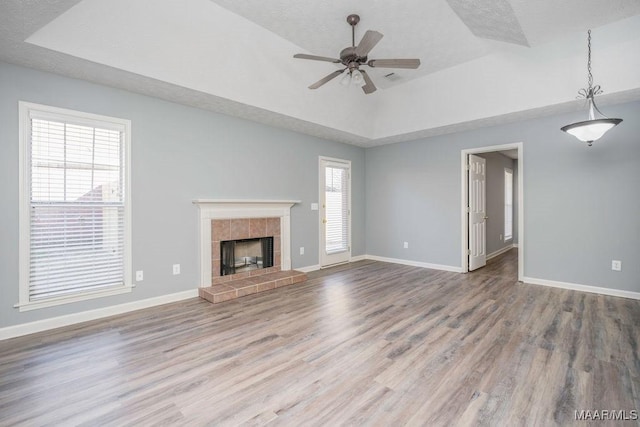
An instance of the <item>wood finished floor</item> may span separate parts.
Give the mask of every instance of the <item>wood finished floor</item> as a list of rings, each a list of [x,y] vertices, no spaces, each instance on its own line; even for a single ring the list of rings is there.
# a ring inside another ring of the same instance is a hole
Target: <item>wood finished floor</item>
[[[308,282],[215,305],[198,298],[70,327],[0,342],[0,425],[245,425],[573,425],[574,411],[593,409],[640,410],[640,362],[639,355],[640,301],[516,283],[515,250],[491,261],[487,267],[466,275],[370,261],[310,273]]]

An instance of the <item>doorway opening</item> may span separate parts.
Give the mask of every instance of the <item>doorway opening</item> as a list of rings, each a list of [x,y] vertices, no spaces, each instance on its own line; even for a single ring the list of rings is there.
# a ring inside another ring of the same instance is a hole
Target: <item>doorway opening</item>
[[[320,267],[324,267],[349,262],[351,258],[351,162],[346,160],[319,157],[319,166],[320,234]]]
[[[488,260],[498,257],[502,260],[517,258],[518,281],[522,281],[524,274],[524,204],[523,183],[524,171],[523,143],[516,143],[461,150],[461,258],[462,272],[466,273],[483,267]],[[487,167],[491,181],[487,189]],[[490,207],[487,212],[487,201]]]

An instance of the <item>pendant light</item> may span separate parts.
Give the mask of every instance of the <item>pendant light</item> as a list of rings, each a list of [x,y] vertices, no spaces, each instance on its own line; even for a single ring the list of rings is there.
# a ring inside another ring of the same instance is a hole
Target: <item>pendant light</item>
[[[587,142],[588,146],[592,146],[592,143],[600,138],[610,129],[622,122],[622,119],[614,118],[614,119],[604,116],[597,106],[594,97],[602,93],[602,91],[599,85],[594,86],[591,68],[591,30],[588,30],[588,59],[587,63],[588,77],[588,88],[584,89],[580,89],[578,98],[585,98],[589,105],[589,113],[588,120],[578,122],[564,126],[561,130],[574,136],[583,142]],[[596,119],[596,113],[601,117]]]

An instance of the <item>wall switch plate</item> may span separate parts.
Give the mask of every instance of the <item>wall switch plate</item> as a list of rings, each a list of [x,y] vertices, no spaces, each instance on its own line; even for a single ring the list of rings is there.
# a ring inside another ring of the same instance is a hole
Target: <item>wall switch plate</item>
[[[304,255],[305,248],[304,247],[300,247],[300,255]]]
[[[173,275],[179,275],[180,273],[180,264],[173,264]]]
[[[615,271],[621,271],[622,267],[622,264],[620,260],[612,260],[611,269]]]
[[[405,249],[409,247],[409,246],[408,242],[404,242],[403,246]]]
[[[143,271],[141,270],[135,272],[135,279],[137,282],[142,281],[143,281]]]
[[[502,241],[503,240],[503,236],[501,233],[499,236],[499,240]]]
[[[319,207],[318,204],[319,203],[311,203],[311,210],[313,210],[317,211]]]

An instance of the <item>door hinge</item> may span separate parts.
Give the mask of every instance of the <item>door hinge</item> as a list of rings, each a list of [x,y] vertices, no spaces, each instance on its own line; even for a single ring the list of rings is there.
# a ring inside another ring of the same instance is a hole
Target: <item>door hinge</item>
[[[470,164],[466,164],[466,169],[467,171],[470,170]]]
[[[467,248],[466,253],[469,257],[470,253],[470,250],[468,249]]]
[[[466,208],[466,212],[469,213],[470,212],[470,208],[468,205]]]

